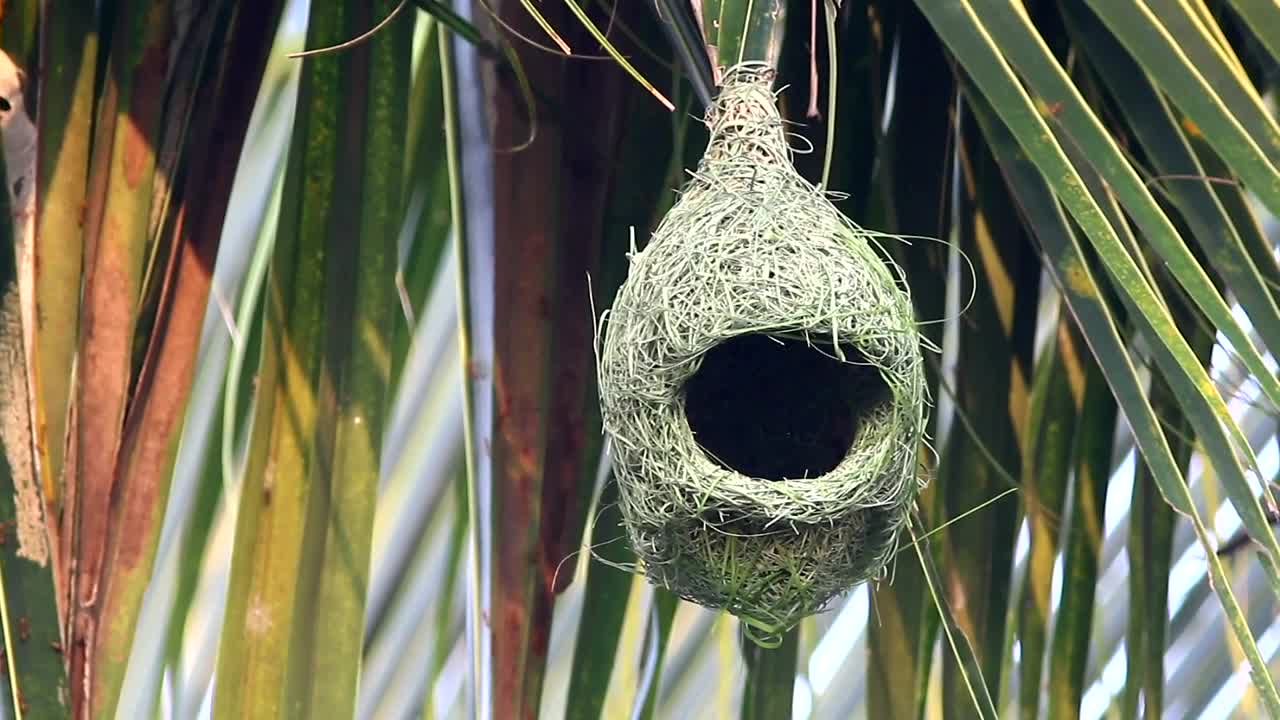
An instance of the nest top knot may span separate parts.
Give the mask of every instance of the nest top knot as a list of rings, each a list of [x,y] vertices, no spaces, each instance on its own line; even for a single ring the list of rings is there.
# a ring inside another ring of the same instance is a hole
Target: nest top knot
[[[746,63],[727,70],[721,92],[706,112],[706,124],[710,127],[711,137],[702,161],[703,166],[723,162],[737,164],[746,161],[760,162],[791,169],[791,150],[787,142],[785,125],[778,112],[776,95],[772,89],[775,72],[764,63]]]
[[[598,365],[600,401],[629,537],[651,580],[699,603],[727,609],[768,633],[785,630],[847,588],[882,574],[917,492],[916,455],[922,437],[925,397],[919,341],[908,296],[872,245],[875,238],[843,217],[824,194],[794,170],[768,67],[753,63],[728,70],[720,97],[707,114],[712,137],[699,168],[644,250],[632,256],[630,272],[609,313]]]

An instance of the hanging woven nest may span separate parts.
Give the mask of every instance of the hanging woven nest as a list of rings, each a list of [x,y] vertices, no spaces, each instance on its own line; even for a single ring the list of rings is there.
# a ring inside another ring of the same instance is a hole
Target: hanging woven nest
[[[600,398],[629,538],[651,581],[701,605],[727,609],[767,636],[782,633],[854,585],[883,574],[918,491],[917,454],[923,435],[925,394],[919,341],[908,295],[873,246],[874,236],[849,222],[820,191],[794,171],[768,68],[750,63],[727,71],[719,99],[706,115],[712,136],[699,168],[644,250],[631,255],[629,275],[607,317],[598,368]]]

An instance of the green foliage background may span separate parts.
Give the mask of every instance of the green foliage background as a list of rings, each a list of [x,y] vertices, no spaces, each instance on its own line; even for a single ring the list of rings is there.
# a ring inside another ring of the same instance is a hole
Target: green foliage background
[[[0,74],[10,216],[0,270],[0,419],[0,551],[9,716],[82,717],[795,717],[800,718],[1280,716],[1276,504],[1280,263],[1279,5],[1249,0],[698,1],[270,2],[124,0],[81,7],[30,0],[4,4],[0,45],[24,75]],[[727,56],[775,61],[801,173],[839,195],[838,206],[860,225],[903,236],[885,251],[905,271],[931,356],[930,487],[918,504],[920,551],[904,544],[888,581],[856,590],[768,651],[743,644],[737,620],[680,601],[630,573],[594,392],[593,321],[626,275],[626,252],[645,241],[706,144],[700,117]],[[362,39],[303,59],[290,53]],[[33,537],[49,544],[47,560],[32,559]],[[15,179],[35,189],[30,212]]]

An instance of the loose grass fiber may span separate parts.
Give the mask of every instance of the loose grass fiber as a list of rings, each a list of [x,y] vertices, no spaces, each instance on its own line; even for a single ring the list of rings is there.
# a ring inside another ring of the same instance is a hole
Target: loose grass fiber
[[[847,221],[822,192],[795,172],[767,66],[746,63],[727,71],[721,93],[706,117],[712,137],[698,169],[643,251],[632,253],[628,278],[603,319],[598,365],[600,400],[629,538],[651,581],[699,604],[726,609],[745,621],[759,642],[775,637],[856,584],[883,575],[923,481],[916,471],[926,402],[919,337],[906,290],[874,248],[874,235]]]

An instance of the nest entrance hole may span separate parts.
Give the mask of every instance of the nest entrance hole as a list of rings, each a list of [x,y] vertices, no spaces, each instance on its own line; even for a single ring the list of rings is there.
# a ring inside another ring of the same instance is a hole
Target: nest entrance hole
[[[847,455],[861,425],[891,395],[880,372],[853,345],[840,344],[845,360],[841,361],[832,345],[761,334],[748,334],[729,339],[706,352],[699,370],[686,382],[685,413],[696,440],[703,451],[721,467],[749,476],[769,480],[800,480],[824,475],[834,469]]]

